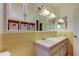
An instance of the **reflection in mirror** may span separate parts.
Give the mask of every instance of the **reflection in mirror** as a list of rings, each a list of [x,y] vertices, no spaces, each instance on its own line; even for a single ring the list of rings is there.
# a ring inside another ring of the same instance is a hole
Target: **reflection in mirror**
[[[50,4],[42,4],[40,3],[34,4],[30,3],[26,4],[19,3],[21,4],[14,3],[16,4],[9,4],[8,8],[9,6],[9,12],[8,10],[9,14],[8,12],[8,18],[12,19],[13,20],[21,21],[26,22],[31,22],[35,23],[35,27],[36,29],[34,30],[39,31],[51,31],[55,30],[56,31],[58,29],[66,29],[67,27],[67,17],[65,16],[66,17],[62,17],[58,18],[59,16],[58,10],[57,9],[53,7],[51,8],[52,7],[48,5]],[[38,23],[37,21],[38,19]]]
[[[48,27],[49,30],[52,31],[56,29],[56,19],[51,19],[53,20],[49,20]]]
[[[57,29],[66,29],[67,27],[67,17],[66,16],[64,17],[60,17],[57,21]]]
[[[56,27],[55,23],[56,21],[55,20],[57,19],[53,19],[57,17],[53,11],[54,10],[50,11],[52,10],[48,7],[50,6],[43,5],[39,5],[38,3],[39,6],[35,5],[35,6],[34,12],[35,10],[34,17],[36,18],[33,18],[39,21],[39,23],[42,23],[42,31],[48,31],[55,30],[56,32]],[[39,25],[38,27],[40,27]],[[37,6],[37,9],[36,7]],[[39,29],[38,30],[39,32]]]
[[[15,3],[13,4],[9,4],[9,16],[7,16],[11,19],[15,19],[18,20],[19,19],[23,20],[23,4],[21,3],[17,4],[19,3]]]

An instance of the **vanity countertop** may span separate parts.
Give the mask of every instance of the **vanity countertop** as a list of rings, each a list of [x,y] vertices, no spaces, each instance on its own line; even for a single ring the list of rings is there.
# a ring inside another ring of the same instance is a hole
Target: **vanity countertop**
[[[50,37],[52,38],[48,38],[44,40],[36,40],[35,43],[45,47],[47,48],[51,48],[49,47],[54,46],[59,43],[67,39],[67,37]]]

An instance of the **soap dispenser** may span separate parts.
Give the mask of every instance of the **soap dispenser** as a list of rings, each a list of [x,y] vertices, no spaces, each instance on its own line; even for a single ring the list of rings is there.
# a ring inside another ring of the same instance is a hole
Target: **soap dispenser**
[[[42,23],[40,23],[40,31],[42,31]]]

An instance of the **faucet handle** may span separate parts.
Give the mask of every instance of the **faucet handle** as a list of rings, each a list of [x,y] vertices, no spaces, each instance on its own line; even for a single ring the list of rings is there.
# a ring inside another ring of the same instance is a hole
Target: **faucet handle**
[[[77,38],[77,35],[74,35],[74,38]]]
[[[42,40],[45,40],[45,38],[42,38]]]

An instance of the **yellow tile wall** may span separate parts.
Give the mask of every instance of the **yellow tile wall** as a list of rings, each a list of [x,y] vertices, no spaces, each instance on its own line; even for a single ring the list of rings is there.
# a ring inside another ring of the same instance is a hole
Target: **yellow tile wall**
[[[4,35],[0,34],[0,51],[2,51],[2,47],[3,45],[2,42],[3,44],[2,38],[3,40],[3,36]]]
[[[45,38],[54,37],[55,36],[56,38],[57,34],[59,37],[60,35],[63,36],[67,36],[69,38],[68,41],[68,53],[69,55],[73,55],[73,33],[71,32],[22,32],[24,33],[20,32],[22,33],[5,33],[4,35],[0,35],[0,51],[2,51],[6,50],[10,51],[12,55],[19,56],[30,56],[34,55],[34,41],[37,40],[42,39],[40,38]]]
[[[22,56],[30,56],[34,55],[34,41],[37,40],[41,39],[42,38],[47,38],[51,37],[56,36],[56,32],[24,32],[26,33],[22,32],[24,33],[8,33],[4,34],[3,41],[3,50],[7,50],[11,52],[11,54],[17,56],[15,55]]]

